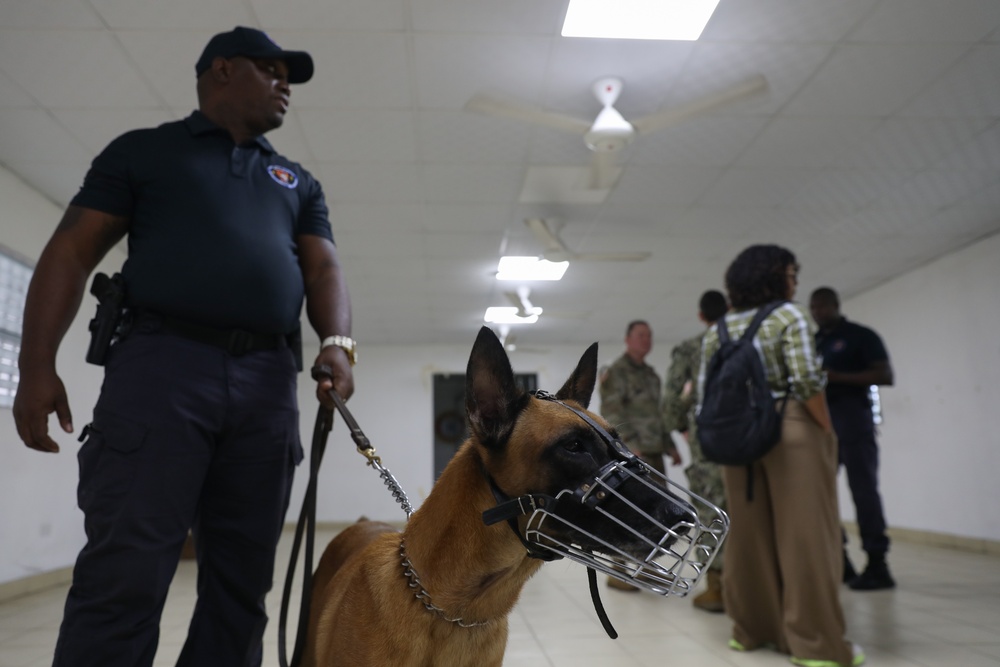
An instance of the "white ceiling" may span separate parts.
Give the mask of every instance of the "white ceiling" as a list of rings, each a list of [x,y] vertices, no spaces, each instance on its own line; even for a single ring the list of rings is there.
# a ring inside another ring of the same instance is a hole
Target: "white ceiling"
[[[74,195],[92,157],[119,132],[185,117],[196,104],[194,63],[209,36],[238,24],[261,27],[286,48],[310,50],[317,65],[313,81],[292,91],[293,111],[271,141],[322,179],[353,298],[356,336],[365,344],[470,343],[488,305],[509,305],[493,275],[500,255],[540,253],[522,219],[540,215],[564,225],[560,235],[576,251],[648,250],[653,258],[641,263],[572,263],[562,282],[532,284],[531,302],[545,310],[539,322],[516,330],[522,345],[620,340],[626,320],[648,318],[661,341],[696,333],[696,301],[702,290],[721,287],[724,269],[737,252],[750,243],[777,242],[795,251],[802,265],[801,301],[819,284],[829,284],[848,297],[1000,229],[1000,1],[986,0],[723,0],[699,42],[566,39],[558,36],[568,0],[3,0],[0,4],[0,162],[61,206]],[[470,114],[462,106],[477,92],[501,95],[574,116],[593,118],[601,108],[589,89],[597,78],[614,74],[625,82],[617,107],[627,119],[643,116],[729,86],[759,72],[768,79],[768,93],[637,139],[622,155],[618,188],[601,204],[518,203],[530,167],[583,167],[591,155],[580,137],[507,119]]]

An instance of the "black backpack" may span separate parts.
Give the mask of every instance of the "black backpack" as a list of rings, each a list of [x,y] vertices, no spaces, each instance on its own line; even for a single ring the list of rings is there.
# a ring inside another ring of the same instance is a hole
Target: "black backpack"
[[[782,400],[779,412],[767,382],[766,373],[759,355],[753,344],[753,339],[763,320],[784,302],[780,301],[761,306],[744,334],[737,340],[730,339],[724,316],[716,325],[720,341],[719,347],[707,364],[701,409],[696,418],[698,438],[706,460],[725,465],[748,465],[764,456],[780,440],[782,419],[788,398],[788,391]]]

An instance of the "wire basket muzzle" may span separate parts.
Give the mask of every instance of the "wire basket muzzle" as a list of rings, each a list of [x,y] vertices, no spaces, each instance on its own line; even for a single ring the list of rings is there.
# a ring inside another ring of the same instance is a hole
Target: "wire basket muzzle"
[[[529,517],[524,534],[525,540],[574,561],[660,595],[685,596],[694,590],[721,548],[729,529],[729,518],[720,508],[670,480],[637,457],[627,461],[614,461],[606,465],[595,479],[575,490],[564,490],[556,496],[555,502],[536,508]]]

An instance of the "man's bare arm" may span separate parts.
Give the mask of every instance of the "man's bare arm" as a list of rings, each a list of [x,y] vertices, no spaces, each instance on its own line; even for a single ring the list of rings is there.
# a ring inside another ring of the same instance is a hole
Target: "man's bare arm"
[[[24,315],[21,350],[19,360],[20,381],[13,408],[18,434],[28,447],[42,451],[56,452],[59,448],[48,434],[48,414],[55,412],[63,429],[72,432],[72,420],[64,386],[56,371],[55,362],[59,346],[79,308],[89,275],[105,255],[127,232],[129,219],[86,208],[70,206],[41,254],[28,289]]]

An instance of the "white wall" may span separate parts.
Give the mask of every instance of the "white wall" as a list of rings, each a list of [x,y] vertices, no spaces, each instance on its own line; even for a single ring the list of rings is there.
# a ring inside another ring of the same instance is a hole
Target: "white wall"
[[[45,454],[27,449],[18,438],[10,409],[0,409],[0,444],[3,462],[0,466],[0,583],[70,565],[83,541],[82,514],[77,510],[75,494],[77,473],[75,436],[88,421],[100,384],[100,370],[83,362],[87,344],[86,325],[93,311],[79,317],[68,333],[57,359],[58,370],[67,385],[76,434],[64,435],[54,421],[49,427],[59,432],[57,439],[63,451],[58,454]],[[8,171],[0,167],[0,243],[35,261],[63,213],[60,209],[27,186]]]
[[[896,371],[897,386],[884,392],[886,423],[883,430],[883,490],[889,522],[894,526],[1000,540],[1000,522],[992,509],[999,497],[993,477],[1000,464],[998,436],[987,416],[998,403],[996,379],[1000,377],[1000,348],[994,335],[1000,328],[995,289],[1000,283],[1000,239],[999,235],[940,260],[843,304],[847,316],[875,327],[887,341]],[[463,373],[476,332],[470,330],[468,346],[368,347],[361,340],[361,362],[356,368],[357,393],[350,402],[351,410],[416,507],[427,494],[433,481],[432,374]],[[28,450],[18,439],[9,410],[0,410],[0,445],[4,450],[0,471],[0,583],[71,565],[83,541],[82,518],[75,501],[77,475],[75,434],[56,436],[64,451],[54,456]],[[320,476],[319,521],[352,521],[363,513],[371,518],[398,521],[405,517],[375,473],[357,453],[342,422],[337,419]],[[0,167],[0,241],[29,258],[36,259],[63,212]],[[58,367],[68,391],[77,432],[87,423],[100,386],[101,370],[82,361],[88,344],[86,325],[93,312],[92,300],[86,301],[60,352]],[[541,388],[558,390],[584,349],[555,346],[547,354],[517,353],[511,358],[516,372],[537,372]],[[300,388],[303,442],[308,451],[316,407],[312,384],[303,376]],[[297,518],[309,470],[303,464],[297,477],[288,519]],[[610,363],[623,349],[617,334],[614,343],[601,345],[600,364]],[[669,355],[669,343],[659,343],[650,358],[662,375]],[[115,271],[124,258],[116,250],[101,269]],[[854,517],[848,501],[842,501],[845,518]],[[672,479],[683,482],[680,471],[670,470]]]
[[[1000,541],[1000,484],[996,481],[1000,465],[1000,432],[990,417],[1000,406],[1000,235],[996,235],[939,259],[842,304],[842,311],[848,318],[875,328],[886,343],[895,373],[895,387],[881,389],[885,421],[881,428],[881,487],[888,525]],[[845,485],[841,485],[842,515],[855,516]]]

